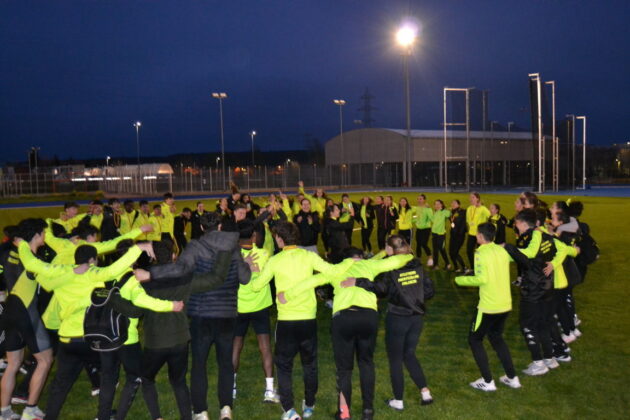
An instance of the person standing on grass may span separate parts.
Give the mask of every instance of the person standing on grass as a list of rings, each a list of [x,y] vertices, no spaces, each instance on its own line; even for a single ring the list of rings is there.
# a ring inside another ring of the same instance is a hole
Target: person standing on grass
[[[366,196],[361,199],[358,212],[355,216],[361,228],[361,239],[363,252],[367,254],[368,258],[372,256],[371,236],[374,226],[375,213],[371,198]]]
[[[413,219],[416,229],[416,254],[420,259],[422,256],[423,249],[428,258],[427,265],[429,267],[433,266],[432,255],[428,244],[429,242],[431,231],[431,221],[434,213],[427,203],[426,196],[425,194],[420,194],[417,199],[418,205],[413,208],[414,212],[414,219]]]
[[[356,279],[356,285],[374,293],[379,297],[388,299],[388,308],[385,322],[386,326],[385,338],[390,371],[391,384],[394,396],[386,402],[389,407],[399,411],[404,409],[403,397],[404,393],[403,363],[407,369],[412,379],[420,392],[421,400],[421,405],[430,405],[433,401],[422,367],[416,356],[416,351],[423,328],[423,316],[425,312],[425,299],[432,297],[433,292],[430,281],[423,270],[420,260],[416,258],[410,258],[404,266],[391,270],[380,275],[375,283],[363,278]],[[384,260],[414,255],[410,246],[400,235],[393,235],[387,241],[386,252],[390,257]],[[352,279],[344,283],[352,286]],[[425,290],[432,294],[425,297]]]
[[[174,218],[174,236],[177,243],[177,247],[180,253],[183,251],[188,242],[185,230],[187,225],[190,221],[192,213],[190,209],[186,207],[182,211],[180,215]]]
[[[339,205],[342,213],[347,213],[352,215],[351,217],[352,225],[345,229],[345,233],[347,237],[349,246],[351,246],[352,242],[352,236],[354,224],[354,219],[357,213],[358,213],[359,205],[351,201],[348,194],[344,193],[342,196],[342,201]]]
[[[275,361],[278,374],[278,389],[283,410],[282,420],[299,420],[300,416],[295,409],[292,385],[293,362],[296,355],[300,353],[303,372],[305,398],[302,405],[304,418],[311,418],[314,413],[315,399],[318,387],[317,350],[317,323],[316,319],[317,303],[315,295],[310,289],[283,305],[278,305],[278,321],[276,327]],[[325,273],[331,272],[335,266],[324,261],[319,255],[298,247],[299,231],[295,225],[289,222],[281,221],[274,226],[274,238],[278,246],[282,251],[270,258],[258,276],[251,282],[251,291],[262,291],[275,277],[276,296],[282,292],[287,292],[312,276],[314,271]]]
[[[237,374],[239,369],[241,353],[244,345],[244,341],[250,322],[255,332],[262,360],[263,370],[265,377],[265,390],[263,394],[263,402],[272,403],[278,403],[279,399],[274,387],[273,360],[271,348],[270,308],[272,304],[271,289],[269,283],[259,292],[251,291],[251,282],[245,285],[241,284],[238,291],[238,313],[234,335],[232,359],[234,367],[233,397],[236,398],[237,392]],[[240,237],[239,244],[244,258],[250,257],[255,260],[259,270],[263,269],[270,256],[266,250],[259,248],[255,245],[257,238],[254,221],[247,219],[238,223],[238,228]],[[252,282],[259,276],[260,272],[253,272],[252,276]],[[306,202],[310,203],[306,198]]]
[[[449,254],[455,273],[463,273],[465,269],[465,264],[460,254],[460,251],[465,241],[466,233],[466,212],[461,207],[459,200],[456,199],[451,202],[451,209],[450,224],[451,228],[450,232],[449,249]]]
[[[318,213],[315,211],[311,211],[311,201],[307,198],[303,198],[300,203],[301,207],[299,212],[293,217],[293,222],[297,225],[300,232],[300,246],[312,252],[318,253],[317,244],[319,234],[321,226]]]
[[[325,228],[328,234],[328,244],[330,248],[330,252],[328,255],[328,260],[332,263],[337,263],[343,260],[342,252],[350,246],[346,236],[347,229],[354,225],[354,209],[349,210],[353,213],[344,213],[342,216],[339,206],[335,204],[335,205],[328,207],[326,211],[326,217]]]
[[[123,209],[121,217],[121,222],[119,232],[123,235],[131,231],[133,228],[134,223],[138,217],[139,213],[135,208],[134,201],[129,199],[126,199],[123,204]]]
[[[377,222],[377,239],[379,250],[384,250],[387,237],[391,234],[391,232],[396,226],[396,221],[398,218],[398,212],[396,208],[393,204],[392,197],[390,196],[382,197],[384,196],[376,196],[376,205],[375,210]]]
[[[491,373],[487,355],[482,341],[486,335],[501,362],[506,375],[500,377],[500,381],[510,387],[515,388],[521,388],[520,382],[515,371],[509,349],[503,337],[503,333],[505,322],[512,309],[512,303],[510,287],[510,257],[504,248],[494,243],[496,228],[490,223],[483,223],[475,226],[476,238],[480,246],[475,253],[476,265],[475,274],[471,276],[459,276],[455,278],[456,285],[465,286],[479,287],[479,303],[472,321],[468,339],[475,361],[481,372],[482,377],[470,383],[471,387],[484,391],[496,391],[496,386]]]
[[[468,231],[466,247],[467,256],[469,261],[470,269],[466,270],[466,274],[474,273],[475,257],[475,250],[478,246],[477,235],[477,226],[488,221],[490,215],[490,211],[481,202],[480,194],[476,192],[472,192],[469,197],[470,201],[470,205],[466,210],[466,219]]]
[[[399,201],[399,216],[397,222],[398,234],[404,238],[407,243],[411,243],[412,223],[413,211],[406,198],[402,197]]]
[[[374,398],[375,376],[373,357],[376,342],[378,323],[377,300],[375,294],[361,288],[352,286],[357,278],[371,282],[380,273],[400,268],[413,258],[408,254],[377,260],[364,260],[362,250],[350,246],[344,252],[344,261],[336,266],[334,273],[316,275],[277,296],[281,306],[305,292],[326,284],[333,285],[335,296],[331,331],[337,375],[338,404],[335,418],[339,420],[350,419],[350,413],[352,390],[352,373],[355,356],[359,367],[363,404],[362,420],[371,420],[374,416],[373,402]]]
[[[445,269],[450,269],[451,267],[446,250],[446,221],[450,220],[451,212],[445,208],[443,201],[438,199],[434,204],[434,211],[431,224],[432,242],[434,266],[435,268],[439,268],[439,258],[441,254],[445,261]]]
[[[506,227],[508,222],[506,217],[501,213],[501,208],[499,204],[494,203],[490,205],[490,216],[488,220],[490,222],[494,225],[497,230],[497,233],[495,239],[495,244],[502,244],[506,243]]]

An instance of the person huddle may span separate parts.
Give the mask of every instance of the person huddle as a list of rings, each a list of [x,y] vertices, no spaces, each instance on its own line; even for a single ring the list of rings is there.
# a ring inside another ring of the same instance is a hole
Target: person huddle
[[[416,207],[403,197],[396,204],[391,196],[363,197],[357,204],[345,193],[337,204],[320,189],[309,195],[300,181],[295,198],[282,193],[265,196],[257,203],[235,188],[209,212],[202,201],[177,213],[174,195],[166,193],[161,204],[128,201],[91,202],[85,214],[76,203],[66,203],[59,219],[28,218],[6,229],[0,255],[4,299],[0,314],[0,353],[5,354],[0,391],[0,420],[53,420],[61,418],[63,405],[83,369],[87,373],[98,404],[96,420],[125,419],[140,388],[151,419],[162,419],[155,377],[165,365],[181,420],[209,419],[207,361],[213,345],[216,353],[219,419],[228,420],[239,394],[237,376],[249,324],[256,334],[264,378],[261,401],[282,406],[281,420],[308,419],[314,417],[318,387],[318,297],[332,309],[331,334],[337,385],[336,419],[351,419],[353,360],[358,364],[362,402],[361,420],[373,420],[376,376],[374,359],[379,321],[378,299],[386,300],[385,341],[393,396],[385,402],[388,409],[404,410],[404,366],[417,388],[419,405],[432,404],[433,398],[416,351],[424,325],[427,302],[435,294],[430,270],[452,270],[456,286],[479,287],[479,300],[467,339],[482,377],[469,384],[482,391],[497,391],[482,340],[487,336],[505,371],[499,381],[512,389],[522,387],[502,332],[512,306],[511,285],[520,288],[519,325],[532,360],[523,373],[538,376],[572,360],[568,345],[581,336],[572,289],[583,281],[589,265],[598,258],[598,249],[587,224],[579,221],[583,208],[580,202],[557,202],[549,206],[527,191],[515,200],[516,215],[508,221],[497,203],[485,208],[478,193],[470,193],[470,205],[464,210],[456,199],[448,207],[439,198],[430,206],[425,194],[418,195]],[[293,393],[293,364],[298,353],[303,370],[304,394],[299,405]],[[53,363],[56,367],[44,411],[37,406]],[[126,378],[114,408],[121,366]],[[506,243],[507,227],[515,230],[515,245]],[[274,301],[277,313],[273,343],[271,336]],[[360,230],[360,247],[353,246],[353,231]],[[516,263],[518,275],[512,282],[510,263]],[[12,410],[17,404],[26,405],[20,415]],[[459,253],[465,244],[468,267]],[[378,249],[371,247],[375,229]],[[189,356],[193,362],[188,380]]]

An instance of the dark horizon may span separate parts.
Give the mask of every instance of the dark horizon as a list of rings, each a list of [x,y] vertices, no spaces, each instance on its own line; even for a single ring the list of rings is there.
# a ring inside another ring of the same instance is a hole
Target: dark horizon
[[[328,140],[339,132],[339,110],[331,100],[345,98],[344,130],[356,128],[352,121],[362,118],[360,97],[367,86],[375,97],[374,127],[402,128],[404,124],[403,79],[400,53],[392,37],[403,16],[414,15],[422,24],[421,40],[411,59],[412,129],[440,129],[443,86],[489,88],[489,119],[501,122],[514,121],[523,128],[529,129],[528,73],[539,72],[544,80],[556,80],[558,121],[567,113],[588,116],[588,143],[598,145],[626,142],[630,124],[627,118],[630,62],[626,47],[630,38],[626,20],[630,7],[628,1],[531,3],[518,1],[484,2],[433,1],[418,5],[409,1],[279,1],[255,2],[238,0],[230,2],[209,1],[189,3],[163,1],[47,2],[9,0],[0,5],[1,78],[0,91],[0,133],[3,149],[0,161],[24,161],[29,146],[39,146],[43,157],[136,156],[135,119],[143,122],[140,134],[141,155],[164,156],[180,153],[215,153],[220,150],[218,101],[210,96],[213,91],[228,92],[224,105],[226,151],[250,151],[249,131],[256,129],[256,148],[267,151],[305,148],[306,139]]]

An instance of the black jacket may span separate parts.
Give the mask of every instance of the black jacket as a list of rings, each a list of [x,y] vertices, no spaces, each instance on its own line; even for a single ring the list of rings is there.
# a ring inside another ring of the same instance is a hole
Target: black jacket
[[[363,220],[361,217],[361,209],[365,206],[361,205],[355,208],[355,220],[360,224],[362,229],[372,229],[374,225],[374,221],[376,217],[374,207],[373,205],[369,204],[365,205],[366,209],[365,211],[366,215],[366,220],[367,224],[364,226]]]
[[[374,282],[363,278],[357,279],[356,285],[374,293],[379,297],[388,299],[388,311],[394,315],[407,316],[420,314],[422,315],[426,312],[425,303],[425,287],[428,293],[432,293],[432,283],[423,269],[421,263],[418,259],[414,258],[406,265],[402,269],[395,270],[379,275]]]
[[[451,223],[451,237],[459,237],[463,238],[465,235],[467,230],[466,221],[466,214],[465,210],[460,207],[460,208],[451,211],[451,215],[450,219]]]
[[[517,248],[526,248],[530,243],[534,229],[531,229],[526,232],[517,238],[517,246],[510,244],[505,244],[505,249],[513,260],[521,267],[521,276],[522,278],[520,287],[521,299],[530,302],[537,302],[551,298],[551,294],[553,291],[553,275],[546,277],[543,271],[547,262],[553,260],[557,251],[555,245],[553,236],[543,233],[540,247],[536,255],[533,259],[529,259]]]
[[[337,219],[328,218],[325,222],[325,228],[328,235],[328,246],[330,247],[332,255],[339,256],[343,250],[349,246],[348,239],[345,231],[353,226],[354,220],[352,219],[342,223]]]
[[[492,219],[488,220],[496,227],[496,233],[494,242],[497,244],[501,244],[506,243],[506,227],[508,223],[507,219],[504,215],[500,215],[499,219]]]
[[[318,213],[314,212],[307,213],[301,210],[295,217],[294,215],[293,221],[297,226],[300,232],[300,246],[310,246],[317,245],[318,234],[319,234],[321,225],[320,224]],[[308,219],[309,215],[311,218],[311,223],[309,223]]]
[[[101,240],[104,241],[111,240],[121,235],[118,230],[120,226],[120,215],[115,212],[110,206],[104,206],[103,211],[103,218],[101,226]]]
[[[232,251],[232,257],[229,271],[225,280],[221,286],[215,290],[203,293],[193,294],[190,298],[188,306],[188,315],[207,318],[226,318],[237,317],[237,292],[240,284],[246,284],[250,281],[251,273],[249,266],[243,260],[238,242],[239,236],[238,232],[229,232],[213,231],[205,234],[198,240],[192,240],[187,246],[175,263],[151,267],[150,271],[152,281],[158,281],[186,276],[194,273],[199,274],[211,272],[215,265],[218,251]]]
[[[398,212],[394,206],[388,207],[384,205],[375,206],[375,211],[378,227],[378,228],[382,229],[389,230],[395,229],[396,225],[396,221],[398,218]]]
[[[199,239],[204,233],[202,229],[200,220],[201,216],[209,214],[209,212],[205,210],[200,214],[196,209],[192,214],[190,219],[191,229],[191,239]]]

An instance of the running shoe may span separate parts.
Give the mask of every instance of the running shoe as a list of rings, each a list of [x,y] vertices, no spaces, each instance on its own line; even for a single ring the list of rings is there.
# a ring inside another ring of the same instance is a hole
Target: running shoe
[[[496,391],[496,386],[494,380],[489,381],[491,382],[487,382],[482,378],[480,378],[475,381],[470,383],[469,385],[474,388],[477,389],[481,390],[485,392],[489,392]]]
[[[521,388],[521,384],[519,379],[518,376],[514,376],[514,377],[510,379],[507,375],[504,375],[500,377],[500,382],[512,388],[516,389]]]
[[[268,403],[279,403],[279,396],[275,390],[266,390],[264,393],[264,397],[263,402]]]
[[[534,361],[529,364],[527,368],[528,369],[523,370],[523,374],[524,373],[531,376],[536,376],[543,375],[547,373],[548,373],[549,369],[546,365],[542,360],[537,360],[539,361]]]

